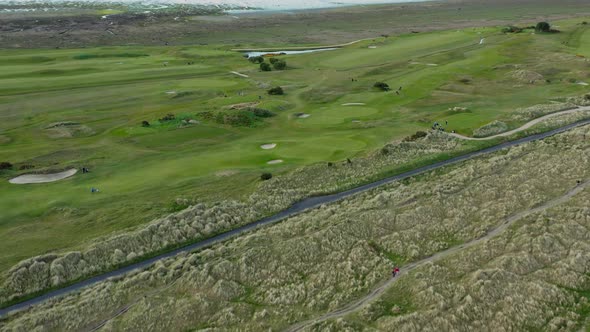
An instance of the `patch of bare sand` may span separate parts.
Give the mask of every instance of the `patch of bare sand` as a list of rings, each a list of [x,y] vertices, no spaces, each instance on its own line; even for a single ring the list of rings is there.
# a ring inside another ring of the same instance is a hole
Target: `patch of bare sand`
[[[77,173],[78,169],[72,169],[61,172],[50,174],[27,174],[19,176],[9,180],[10,183],[15,184],[23,184],[44,183],[53,182],[61,180],[72,176]]]
[[[278,145],[275,143],[270,143],[268,144],[264,144],[259,147],[263,149],[266,150],[273,149]]]
[[[278,160],[272,160],[267,162],[267,164],[271,164],[270,165],[283,163],[284,161],[280,159],[276,159]]]

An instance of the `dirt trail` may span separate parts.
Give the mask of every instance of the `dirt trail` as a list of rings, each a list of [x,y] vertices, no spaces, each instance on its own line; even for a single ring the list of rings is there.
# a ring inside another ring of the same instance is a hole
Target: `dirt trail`
[[[67,178],[72,176],[77,173],[77,169],[71,169],[59,173],[47,174],[27,174],[19,176],[9,180],[10,183],[15,184],[23,184],[44,183],[53,182]]]
[[[317,318],[296,324],[287,329],[286,331],[299,331],[314,324],[341,317],[359,310],[368,303],[382,295],[385,291],[403,275],[427,263],[439,260],[451,255],[457,252],[474,246],[480,243],[488,240],[498,235],[515,222],[529,215],[548,209],[565,202],[586,188],[590,183],[590,179],[577,185],[562,196],[544,203],[537,207],[517,213],[507,218],[495,228],[491,230],[484,236],[463,244],[444,250],[422,260],[414,262],[402,267],[398,275],[378,285],[367,295],[354,302],[334,311],[325,314]]]
[[[455,133],[450,133],[450,135],[460,139],[471,140],[488,140],[493,139],[498,137],[502,137],[509,136],[513,134],[527,129],[549,118],[561,115],[574,113],[579,112],[590,111],[590,106],[585,106],[583,107],[579,107],[572,109],[557,112],[546,115],[535,119],[529,122],[518,128],[491,136],[478,138],[474,137],[469,137],[465,136]]]

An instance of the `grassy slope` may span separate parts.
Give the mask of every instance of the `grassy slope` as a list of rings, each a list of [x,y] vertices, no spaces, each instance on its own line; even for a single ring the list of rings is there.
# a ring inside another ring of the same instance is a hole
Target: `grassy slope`
[[[559,23],[566,32],[559,35],[499,35],[496,29],[474,29],[402,36],[360,43],[342,50],[286,58],[291,68],[284,72],[263,73],[237,54],[210,47],[117,47],[90,49],[34,51],[5,51],[0,58],[0,159],[18,164],[34,164],[39,169],[60,169],[72,166],[89,166],[93,173],[52,184],[17,186],[0,181],[0,270],[6,270],[19,260],[49,251],[75,248],[92,239],[138,225],[171,210],[174,198],[185,197],[211,201],[246,195],[257,182],[257,177],[262,171],[283,172],[308,163],[346,158],[380,147],[386,142],[429,127],[433,121],[448,120],[452,129],[468,134],[474,129],[492,120],[505,117],[515,108],[545,102],[551,97],[582,93],[586,88],[565,82],[571,76],[582,75],[586,63],[539,61],[538,53],[590,54],[585,42],[590,35],[577,21]],[[156,125],[142,129],[139,124],[143,119],[157,124],[157,119],[168,113],[193,117],[198,111],[217,110],[222,106],[254,100],[265,93],[262,84],[285,86],[288,95],[281,97],[264,97],[261,107],[273,109],[278,115],[257,128],[235,128],[208,123],[181,129],[174,125]],[[494,65],[518,63],[552,69],[554,83],[540,86],[516,85],[506,76],[509,70],[493,70]],[[76,121],[92,130],[70,138],[51,138],[46,126],[57,121]],[[375,92],[370,86],[378,79],[403,88],[402,96]],[[468,106],[473,112],[448,115],[446,109],[453,106]],[[181,98],[172,98],[166,91],[188,91],[194,93]],[[258,145],[271,142],[279,143],[277,149],[264,151]],[[251,75],[249,80],[228,73],[232,69]],[[345,102],[365,102],[364,107],[341,107]],[[276,166],[265,165],[270,159],[284,159],[286,163]],[[311,113],[309,119],[294,119],[295,112]],[[469,76],[473,81],[465,86],[457,82],[462,76]],[[214,175],[221,170],[233,170],[238,173],[227,176]],[[91,186],[102,189],[98,196],[88,193]],[[435,63],[439,66],[409,65],[413,62]],[[560,43],[570,39],[578,41],[566,47]],[[19,172],[2,172],[6,180]],[[478,45],[480,37],[486,37],[486,44]]]

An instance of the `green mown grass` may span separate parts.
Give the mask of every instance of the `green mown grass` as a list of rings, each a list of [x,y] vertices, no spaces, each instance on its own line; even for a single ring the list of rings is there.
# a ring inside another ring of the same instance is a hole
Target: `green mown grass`
[[[377,149],[389,142],[429,128],[434,121],[449,121],[448,128],[470,135],[474,129],[496,119],[506,120],[516,108],[549,102],[553,98],[584,93],[588,88],[566,82],[569,77],[584,78],[585,62],[551,61],[556,56],[578,54],[590,55],[590,32],[575,20],[560,22],[561,35],[499,34],[500,28],[468,29],[380,38],[333,51],[285,57],[289,67],[286,71],[262,72],[240,55],[215,46],[185,47],[118,47],[59,50],[5,50],[0,56],[0,160],[15,163],[15,169],[0,172],[0,271],[5,271],[21,259],[51,251],[75,249],[86,245],[94,239],[135,227],[174,210],[174,200],[179,197],[211,202],[227,199],[240,199],[252,192],[262,172],[280,174],[311,163],[346,159]],[[246,102],[257,102],[263,97],[258,106],[277,114],[251,127],[232,126],[199,119],[202,123],[179,128],[180,122],[158,122],[165,114],[172,113],[178,117],[198,119],[197,113],[208,111],[222,112],[229,105]],[[8,178],[32,170],[17,170],[21,165],[34,165],[33,171],[44,171],[86,166],[92,171],[56,183],[18,186],[7,183]],[[508,75],[511,69],[493,69],[499,65],[517,63],[535,71],[546,70],[552,82],[544,85],[516,84]],[[87,127],[89,131],[58,135],[45,129],[50,123],[72,121]],[[394,89],[403,85],[402,95],[375,91],[372,87],[375,81],[385,81]],[[285,96],[268,96],[265,90],[276,85],[284,86]],[[470,112],[448,114],[448,107],[467,106]],[[260,144],[278,143],[274,150],[261,150]],[[310,113],[309,119],[297,119],[294,113]],[[284,164],[266,165],[271,159],[284,159]],[[235,70],[250,76],[246,79],[230,73]],[[367,103],[363,106],[341,106],[351,102]],[[90,194],[90,187],[100,188],[100,194]],[[153,124],[147,128],[140,126],[143,119]],[[468,85],[458,81],[463,77],[470,77]],[[479,38],[486,38],[486,43],[479,46]],[[575,40],[567,45],[561,43],[567,40]]]

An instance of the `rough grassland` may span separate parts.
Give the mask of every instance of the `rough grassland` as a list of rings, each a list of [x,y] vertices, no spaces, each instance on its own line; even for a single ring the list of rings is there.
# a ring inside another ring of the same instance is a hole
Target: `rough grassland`
[[[589,178],[590,151],[587,138],[590,133],[587,126],[545,140],[526,144],[371,191],[335,204],[324,206],[286,221],[203,251],[158,263],[155,267],[124,278],[103,283],[77,294],[43,304],[5,320],[2,329],[24,331],[38,328],[64,330],[90,329],[124,308],[130,309],[108,321],[104,330],[182,330],[198,328],[243,329],[253,330],[278,329],[337,308],[364,294],[387,277],[393,262],[402,265],[481,236],[505,218],[560,196],[575,186],[577,180]],[[587,301],[582,299],[588,290],[586,249],[588,212],[588,189],[566,204],[527,218],[499,237],[442,262],[427,266],[406,278],[385,297],[349,322],[327,322],[329,329],[360,328],[365,324],[381,330],[400,324],[408,331],[443,327],[458,329],[467,324],[473,328],[493,326],[500,330],[531,328],[551,330],[554,325],[572,331],[583,322]]]
[[[588,88],[572,82],[586,80],[588,60],[575,54],[590,56],[583,42],[590,32],[576,20],[558,22],[564,33],[552,35],[501,35],[498,28],[467,29],[375,39],[335,51],[286,58],[289,70],[263,73],[239,55],[215,46],[188,47],[109,47],[61,50],[6,50],[0,57],[0,161],[11,161],[16,169],[0,172],[3,181],[26,172],[45,172],[85,166],[92,172],[52,184],[17,186],[0,181],[0,270],[4,274],[25,258],[58,251],[85,250],[98,239],[128,230],[197,202],[212,203],[233,199],[244,205],[257,189],[261,172],[288,173],[304,165],[360,158],[394,140],[398,140],[419,130],[427,130],[434,121],[449,121],[448,128],[464,134],[494,120],[503,120],[511,129],[522,121],[512,117],[514,110],[586,92]],[[204,120],[198,124],[184,125],[181,120],[197,119],[202,111],[220,111],[233,104],[258,101],[258,96],[264,96],[259,106],[278,114],[253,127],[233,127]],[[551,82],[540,84],[516,83],[511,76],[515,68],[537,72]],[[371,87],[375,81],[387,81],[392,87],[404,86],[401,94],[375,92]],[[265,95],[268,86],[282,85],[288,94],[275,97]],[[49,127],[59,122],[76,122],[76,128],[62,127],[59,132]],[[366,107],[347,108],[340,105],[349,102],[366,102]],[[347,177],[342,182],[330,185],[335,191],[352,182]],[[157,120],[172,112],[178,119],[168,122]],[[261,150],[260,144],[278,143],[274,150]],[[109,263],[121,261],[120,254],[109,253]],[[268,166],[267,160],[284,159],[282,165]],[[449,107],[465,107],[469,111],[449,113]],[[245,72],[250,78],[237,77],[229,71]],[[293,115],[302,112],[312,116],[301,120]],[[90,187],[100,187],[100,194],[90,195]],[[144,119],[152,124],[148,129],[140,125]],[[274,207],[293,201],[292,196]],[[270,207],[257,212],[261,214],[274,210]],[[486,37],[486,44],[479,45],[480,37]]]

